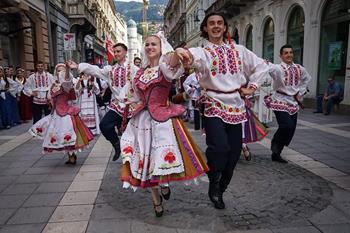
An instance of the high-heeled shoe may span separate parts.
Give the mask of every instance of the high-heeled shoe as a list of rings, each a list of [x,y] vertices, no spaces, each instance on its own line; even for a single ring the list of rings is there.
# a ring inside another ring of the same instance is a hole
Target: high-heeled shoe
[[[164,212],[164,210],[162,204],[163,201],[162,196],[158,196],[160,197],[160,203],[158,204],[153,203],[154,209],[154,210],[156,217],[162,217],[162,216]],[[156,207],[162,207],[160,211],[156,209],[158,208]]]
[[[169,200],[170,198],[171,191],[170,187],[161,187],[161,193],[162,197],[166,200]],[[163,190],[168,190],[168,192],[164,193]]]
[[[244,157],[246,161],[251,161],[251,154],[248,147],[244,147],[242,148]]]
[[[77,157],[75,153],[71,154],[73,155],[68,155],[68,159],[65,163],[65,164],[69,164],[76,165]]]

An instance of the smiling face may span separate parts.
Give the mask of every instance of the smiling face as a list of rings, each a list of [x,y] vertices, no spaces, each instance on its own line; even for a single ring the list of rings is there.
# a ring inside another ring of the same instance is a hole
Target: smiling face
[[[292,64],[294,59],[294,55],[293,50],[292,48],[284,48],[282,51],[282,53],[280,55],[282,61],[287,64]]]
[[[145,53],[149,60],[155,60],[160,58],[161,54],[161,43],[159,38],[155,36],[151,36],[147,38],[145,42]]]
[[[113,47],[114,57],[117,61],[118,63],[120,62],[124,62],[127,52],[122,46],[116,46],[114,49]]]
[[[219,15],[213,15],[208,18],[206,26],[204,27],[204,31],[208,33],[208,37],[209,41],[223,41],[223,37],[226,30],[227,29],[225,25],[224,19]]]
[[[44,70],[44,64],[40,63],[39,62],[36,66],[37,71],[38,73],[42,73]]]

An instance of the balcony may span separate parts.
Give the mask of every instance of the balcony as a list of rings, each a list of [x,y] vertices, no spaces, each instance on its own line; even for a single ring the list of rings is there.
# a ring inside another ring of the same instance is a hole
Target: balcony
[[[90,35],[96,31],[96,21],[94,15],[92,11],[88,9],[88,8],[87,4],[86,6],[83,0],[77,0],[75,1],[70,2],[72,3],[68,3],[68,9],[67,7],[68,12],[67,12],[71,27],[78,25],[82,26],[81,29],[85,30],[83,31],[88,31]]]
[[[231,18],[239,14],[240,14],[242,8],[244,8],[252,5],[256,0],[219,0],[214,3],[206,10],[206,14],[213,12],[222,12],[227,18]]]

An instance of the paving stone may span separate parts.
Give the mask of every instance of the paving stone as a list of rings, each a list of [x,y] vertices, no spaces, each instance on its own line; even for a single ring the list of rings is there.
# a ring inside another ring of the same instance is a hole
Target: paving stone
[[[160,233],[164,232],[171,233],[175,233],[177,232],[176,229],[172,228],[167,228],[165,227],[152,225],[136,221],[132,221],[131,226],[131,233],[142,233],[140,232],[147,233]],[[110,220],[100,220],[103,221],[112,221]],[[128,232],[127,230],[126,232]]]
[[[104,220],[93,221],[95,220],[90,221],[89,224],[88,228],[86,232],[89,233],[102,233],[100,232],[109,233],[116,233],[121,232],[126,233],[137,232],[135,231],[131,231],[131,220],[127,220],[103,219]],[[168,230],[167,228],[167,232],[172,232]],[[142,232],[146,232],[148,231],[144,231]]]
[[[350,231],[350,224],[333,224],[329,225],[317,225],[317,226],[322,232],[323,233],[349,233]]]
[[[48,223],[42,233],[85,233],[87,228],[88,222],[89,221],[78,221],[76,222],[72,222],[52,223]],[[103,232],[105,231],[101,231],[101,233]]]
[[[68,192],[79,191],[98,191],[100,188],[102,181],[100,180],[96,181],[84,181],[72,182],[68,190]]]
[[[97,196],[98,191],[85,191],[81,192],[66,192],[60,203],[60,205],[85,205],[94,204],[94,202]]]
[[[33,167],[28,169],[27,169],[25,173],[26,174],[31,175],[48,174],[52,173],[53,169],[52,167]]]
[[[25,195],[0,195],[0,208],[17,208],[21,206],[27,198],[28,198],[29,194]]]
[[[19,177],[14,175],[12,176],[0,176],[0,184],[10,184],[14,182],[14,180],[15,180]]]
[[[27,175],[23,175],[19,177],[16,181],[17,184],[26,183],[40,183],[44,181],[47,177],[48,175],[44,174],[46,175],[31,175],[25,174]]]
[[[318,229],[312,226],[307,226],[309,227],[300,227],[288,228],[276,229],[272,229],[272,232],[275,233],[321,233]]]
[[[19,225],[6,225],[0,226],[0,232],[3,233],[23,233],[21,232],[30,233],[37,233],[41,232],[45,225],[46,224],[23,224]]]
[[[39,185],[37,184],[13,184],[15,185],[11,185],[1,193],[4,195],[15,194],[29,194],[33,192]]]
[[[112,219],[126,219],[129,217],[124,214],[118,211],[114,208],[108,204],[104,203],[102,204],[95,204],[91,215],[90,220]]]
[[[1,168],[0,175],[8,176],[13,175],[22,175],[28,168],[19,167],[17,168],[12,168],[4,169],[2,170]]]
[[[82,171],[80,172],[79,172],[74,180],[75,181],[87,181],[102,180],[104,175],[104,172],[88,172]]]
[[[20,208],[15,214],[8,222],[8,224],[19,224],[38,223],[46,223],[52,214],[55,209],[55,207],[29,207],[27,208]]]
[[[36,189],[34,193],[51,193],[66,192],[71,183],[69,182],[51,182],[49,183],[41,183],[39,187]]]
[[[76,175],[77,174],[52,174],[48,176],[45,180],[47,182],[72,182]]]
[[[0,209],[0,225],[6,224],[5,223],[12,215],[17,209],[13,208],[15,209]]]
[[[50,222],[58,222],[77,221],[88,221],[90,217],[92,209],[93,209],[93,205],[76,205],[72,206],[58,206],[53,214],[50,219]]]
[[[53,206],[57,206],[61,200],[64,194],[65,193],[46,193],[44,194],[33,194],[27,199],[23,205],[23,207],[40,207]]]
[[[328,206],[327,208],[320,212],[315,214],[314,216],[309,219],[311,222],[317,225],[324,224],[333,224],[350,223],[350,219],[344,216],[344,213],[340,211],[332,206]]]

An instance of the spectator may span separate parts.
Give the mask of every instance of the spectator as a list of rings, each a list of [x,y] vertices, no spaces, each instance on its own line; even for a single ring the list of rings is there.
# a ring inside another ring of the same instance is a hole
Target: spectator
[[[141,68],[142,63],[141,58],[137,57],[135,57],[134,60],[134,65],[140,68]]]
[[[341,84],[335,80],[335,76],[334,75],[328,79],[328,85],[326,90],[323,96],[321,95],[317,97],[317,111],[313,112],[315,113],[323,113],[323,101],[326,107],[326,110],[323,115],[329,115],[334,105],[334,104],[339,105],[339,103],[343,100],[344,96],[344,92],[343,88]]]

